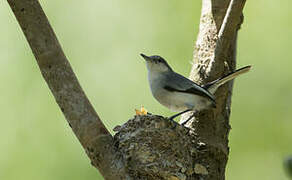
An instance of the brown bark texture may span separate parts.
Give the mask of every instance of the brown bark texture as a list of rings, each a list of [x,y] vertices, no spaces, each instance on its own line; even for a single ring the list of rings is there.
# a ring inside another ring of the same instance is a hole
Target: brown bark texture
[[[184,127],[161,116],[153,115],[136,116],[124,124],[115,128],[116,133],[114,138],[105,127],[84,93],[42,9],[38,0],[7,0],[20,25],[36,59],[43,77],[48,85],[67,121],[89,157],[92,165],[98,169],[105,179],[111,180],[128,179],[126,180],[153,179],[183,180],[194,179],[203,180],[225,179],[225,167],[227,162],[229,150],[228,145],[228,134],[230,129],[229,120],[232,87],[232,83],[227,84],[220,88],[216,93],[217,108],[196,112],[194,118]],[[203,84],[215,79],[235,69],[236,42],[237,32],[243,20],[242,10],[246,0],[202,0],[202,9],[198,39],[195,46],[194,57],[194,63],[190,78],[199,84]],[[188,113],[182,119],[187,118],[192,114]]]
[[[97,167],[103,176],[108,179],[119,179],[119,176],[117,172],[123,171],[123,167],[116,164],[118,157],[116,157],[113,144],[113,138],[100,119],[84,93],[67,59],[64,54],[60,45],[50,25],[46,16],[37,0],[7,0],[20,25],[36,59],[43,77],[47,83],[57,102],[60,108],[67,120],[74,133],[82,145],[90,159],[92,164]]]
[[[203,0],[200,24],[200,28],[194,50],[194,64],[190,75],[190,79],[199,84],[205,84],[222,76],[227,73],[235,70],[236,60],[236,53],[237,33],[243,21],[243,8],[245,4],[245,0]],[[204,161],[208,162],[208,167],[211,172],[207,179],[224,179],[225,175],[225,169],[228,158],[229,151],[228,140],[228,136],[230,129],[229,120],[233,82],[229,82],[218,89],[215,93],[217,108],[212,108],[195,113],[191,121],[189,121],[188,126],[195,131],[200,141],[206,144],[208,150],[204,152],[205,156]],[[191,115],[191,112],[182,117],[181,121],[183,121]]]

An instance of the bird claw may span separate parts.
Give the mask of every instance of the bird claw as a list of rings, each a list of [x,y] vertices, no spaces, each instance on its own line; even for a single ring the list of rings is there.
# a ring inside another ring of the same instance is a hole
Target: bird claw
[[[167,119],[175,123],[177,123],[174,119],[173,117],[171,117],[167,118]]]

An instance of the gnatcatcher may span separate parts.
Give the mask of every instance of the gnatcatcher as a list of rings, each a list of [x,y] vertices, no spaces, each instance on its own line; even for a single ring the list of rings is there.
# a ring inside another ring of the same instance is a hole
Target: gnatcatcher
[[[148,78],[150,85],[151,91],[153,95],[157,101],[171,110],[176,112],[180,111],[180,113],[174,115],[169,118],[171,120],[180,115],[189,111],[196,111],[208,108],[209,106],[216,107],[216,103],[214,95],[218,87],[244,73],[248,72],[251,68],[251,66],[247,66],[239,69],[234,72],[228,74],[216,80],[201,86],[192,81],[185,77],[173,71],[166,61],[160,56],[147,56],[141,53],[141,55],[146,61],[148,72]],[[188,120],[182,123],[184,125]]]

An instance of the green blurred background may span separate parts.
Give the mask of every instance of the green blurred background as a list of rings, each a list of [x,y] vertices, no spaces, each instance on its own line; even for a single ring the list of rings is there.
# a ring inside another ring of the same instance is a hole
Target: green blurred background
[[[150,112],[168,116],[173,114],[155,101],[150,92],[148,85],[145,65],[138,53],[158,54],[166,58],[175,70],[187,76],[190,70],[194,42],[197,36],[201,5],[201,1],[153,0],[142,1],[130,0],[119,1],[113,0],[101,1],[53,0],[47,1],[41,0],[43,7],[86,93],[107,127],[111,129],[116,125],[123,123],[134,116],[134,109],[144,105]],[[291,59],[292,21],[291,0],[259,0],[247,2],[245,9],[245,21],[239,34],[238,47],[238,67],[253,64],[252,72],[237,79],[235,83],[232,104],[230,143],[231,150],[227,171],[227,179],[246,180],[283,180],[287,179],[282,168],[282,161],[285,156],[292,153],[292,125],[291,116],[292,83]],[[29,47],[6,1],[0,2],[0,79],[1,83],[0,90],[0,180],[24,180],[103,179],[91,165],[82,148],[70,129],[42,77]]]

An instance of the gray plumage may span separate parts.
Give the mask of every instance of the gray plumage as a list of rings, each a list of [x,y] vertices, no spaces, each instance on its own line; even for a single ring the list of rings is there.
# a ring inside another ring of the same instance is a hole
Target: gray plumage
[[[160,56],[151,56],[149,57],[143,54],[141,55],[146,61],[148,72],[148,79],[150,84],[150,88],[152,93],[156,100],[173,111],[175,111],[200,110],[204,109],[210,106],[216,107],[216,103],[215,99],[214,94],[218,87],[240,75],[249,71],[252,66],[247,66],[225,76],[202,86],[199,85],[179,74],[173,71],[166,61]]]

